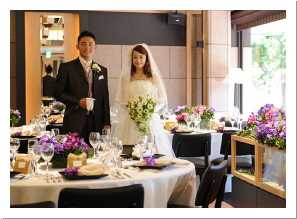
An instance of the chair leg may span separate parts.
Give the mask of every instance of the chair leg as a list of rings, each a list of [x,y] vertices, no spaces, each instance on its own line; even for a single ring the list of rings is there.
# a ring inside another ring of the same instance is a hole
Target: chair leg
[[[203,208],[208,208],[210,200],[213,190],[215,183],[215,182],[213,179],[212,181],[209,188],[205,201],[202,207]]]
[[[203,174],[200,174],[199,176],[200,180],[200,184],[202,179]]]
[[[223,197],[224,197],[225,186],[227,178],[227,177],[226,173],[223,178],[222,183],[220,187],[219,191],[215,205],[215,208],[221,208],[221,204],[224,199]]]

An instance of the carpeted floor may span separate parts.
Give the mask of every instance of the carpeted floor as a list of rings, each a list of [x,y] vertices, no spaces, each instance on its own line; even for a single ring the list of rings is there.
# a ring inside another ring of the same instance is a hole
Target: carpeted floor
[[[231,192],[227,193],[225,193],[224,196],[224,200],[221,205],[221,208],[235,208],[230,204],[232,203],[231,196]],[[209,205],[209,208],[214,208],[215,204],[215,201]]]

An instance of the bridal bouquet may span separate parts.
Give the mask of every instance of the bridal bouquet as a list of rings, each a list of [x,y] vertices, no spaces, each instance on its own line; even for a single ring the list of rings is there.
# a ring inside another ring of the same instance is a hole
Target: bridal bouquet
[[[44,143],[53,143],[54,145],[54,155],[52,159],[51,160],[53,166],[51,167],[56,168],[62,168],[67,166],[67,156],[71,153],[77,155],[79,155],[85,152],[87,156],[87,158],[92,158],[94,154],[92,148],[91,148],[85,143],[83,138],[81,138],[77,137],[79,133],[69,133],[64,139],[58,140],[56,138],[48,136],[42,136],[40,140],[38,141],[38,145],[42,145]],[[43,162],[43,159],[41,158],[40,162]]]
[[[279,150],[286,150],[286,111],[282,108],[275,108],[273,104],[267,104],[260,108],[256,115],[253,112],[249,117],[247,123],[246,130],[241,130],[243,131],[238,132],[238,135],[243,137],[250,138],[256,140],[260,143],[265,144],[272,147],[277,146]]]
[[[128,100],[128,104],[126,106],[129,114],[133,122],[135,123],[136,127],[135,129],[139,132],[146,134],[147,134],[149,125],[148,123],[152,118],[153,112],[154,114],[156,104],[152,99],[152,98],[147,95],[137,95],[132,98]]]

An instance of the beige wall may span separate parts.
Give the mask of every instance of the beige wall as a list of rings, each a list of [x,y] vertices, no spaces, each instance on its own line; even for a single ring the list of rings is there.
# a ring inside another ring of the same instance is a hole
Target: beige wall
[[[152,46],[148,45],[164,79],[167,91],[169,108],[175,109],[177,105],[182,105],[186,104],[186,47],[180,46]],[[115,97],[118,80],[121,70],[122,62],[128,50],[132,45],[97,45],[97,49],[94,54],[93,59],[97,62],[104,66],[108,69],[109,90],[110,98],[110,106],[113,106]]]
[[[231,24],[230,11],[222,11],[216,10],[214,11],[204,11],[204,51],[205,55],[204,57],[206,84],[205,90],[206,92],[206,105],[211,106],[216,110],[216,112],[227,116],[229,102],[234,100],[228,100],[228,85],[222,83],[230,68],[231,62]]]

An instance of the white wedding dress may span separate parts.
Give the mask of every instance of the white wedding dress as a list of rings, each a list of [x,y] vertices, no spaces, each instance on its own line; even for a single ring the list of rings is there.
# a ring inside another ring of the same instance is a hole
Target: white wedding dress
[[[155,135],[155,145],[156,153],[163,154],[169,157],[175,157],[174,152],[173,154],[172,146],[167,136],[158,112],[162,108],[164,104],[162,101],[158,100],[158,95],[157,97],[158,90],[157,86],[152,84],[150,81],[136,80],[138,81],[131,81],[128,96],[129,99],[137,95],[149,95],[157,104],[155,108],[155,112],[153,115],[152,119],[149,123],[150,127],[150,131],[152,131]],[[118,140],[122,140],[123,145],[134,145],[136,140],[137,136],[139,136],[139,132],[135,130],[135,125],[132,121],[129,114],[127,108],[122,118],[122,122],[116,125],[119,126],[117,130],[116,137],[117,135]],[[124,105],[120,107],[125,107]]]

